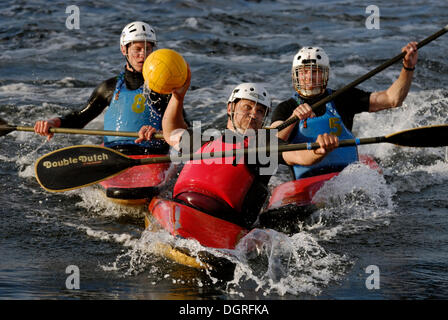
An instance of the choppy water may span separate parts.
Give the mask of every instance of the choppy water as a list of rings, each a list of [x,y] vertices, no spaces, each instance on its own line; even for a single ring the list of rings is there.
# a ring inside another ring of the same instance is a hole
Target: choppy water
[[[221,285],[214,277],[167,261],[158,255],[154,242],[180,242],[163,233],[156,234],[143,231],[142,211],[121,208],[106,202],[99,192],[91,188],[53,195],[40,188],[34,177],[33,165],[36,159],[47,152],[70,145],[100,143],[100,137],[58,135],[49,143],[30,133],[14,132],[0,138],[0,299],[70,298],[129,299],[422,299],[448,298],[448,168],[444,148],[417,149],[396,147],[388,144],[361,146],[359,152],[373,155],[383,168],[384,176],[357,163],[349,167],[321,190],[317,196],[326,203],[298,233],[291,236],[267,230],[256,230],[236,248],[237,266],[229,282]],[[289,71],[292,56],[303,45],[320,45],[328,52],[332,65],[330,86],[338,89],[397,54],[409,40],[421,40],[446,25],[448,13],[447,1],[375,1],[380,10],[380,30],[368,30],[365,25],[367,1],[201,1],[135,1],[126,5],[104,1],[76,1],[80,11],[80,30],[66,29],[65,1],[31,1],[3,1],[0,11],[0,116],[11,124],[32,125],[36,120],[62,114],[81,107],[98,83],[118,73],[124,63],[117,44],[122,27],[131,20],[145,20],[155,27],[160,46],[180,51],[191,66],[193,76],[185,107],[190,119],[199,120],[207,127],[220,127],[225,119],[225,101],[232,87],[242,81],[266,82],[277,103],[292,95]],[[418,126],[448,123],[448,83],[447,38],[447,34],[422,49],[410,94],[401,108],[373,114],[357,115],[354,131],[359,137],[383,135]],[[383,90],[399,75],[400,66],[393,66],[359,86],[368,90]],[[79,266],[81,278],[79,291],[66,289],[66,268],[69,264]],[[376,265],[380,272],[380,289],[366,289],[366,267]],[[286,170],[282,170],[271,181],[272,186],[286,180]],[[194,251],[203,249],[194,241],[182,240],[182,244]],[[266,240],[256,256],[250,249],[256,245],[256,239]],[[103,120],[99,117],[87,127],[101,129]]]

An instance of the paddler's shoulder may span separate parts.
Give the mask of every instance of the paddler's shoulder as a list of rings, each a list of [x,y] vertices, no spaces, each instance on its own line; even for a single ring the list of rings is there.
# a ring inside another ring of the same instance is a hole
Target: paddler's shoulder
[[[98,88],[99,88],[102,90],[114,90],[116,86],[118,80],[118,76],[114,76],[100,83],[97,87]]]
[[[115,90],[118,79],[117,75],[108,79],[100,83],[95,89],[95,94],[102,97],[106,99],[112,96]]]
[[[297,106],[296,102],[293,98],[289,98],[289,99],[283,101],[273,108],[273,112],[271,118],[271,122],[273,123],[277,121],[284,121],[289,118],[292,112]]]
[[[287,109],[291,109],[289,108],[295,109],[295,107],[299,106],[297,105],[297,101],[294,98],[290,98],[288,99],[283,101],[278,104],[275,108],[275,110],[281,110],[286,108]]]

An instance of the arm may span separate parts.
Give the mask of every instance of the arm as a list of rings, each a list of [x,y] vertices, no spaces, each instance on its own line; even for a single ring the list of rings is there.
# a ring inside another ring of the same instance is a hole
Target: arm
[[[49,133],[49,128],[54,127],[83,128],[88,123],[99,115],[110,103],[115,87],[117,79],[115,77],[101,83],[94,91],[90,97],[86,106],[82,109],[68,114],[62,117],[57,117],[47,120],[40,120],[35,123],[34,128],[35,133],[44,136],[49,140],[53,137],[53,133]]]
[[[185,95],[190,85],[191,79],[191,71],[188,65],[188,72],[186,81],[184,85],[180,88],[174,89],[171,97],[167,107],[164,114],[162,121],[163,135],[165,140],[170,146],[175,147],[179,144],[181,136],[184,131],[183,129],[187,129],[187,125],[185,122],[183,115],[183,104]]]
[[[398,78],[387,90],[378,92],[373,92],[370,97],[369,104],[369,112],[374,112],[382,110],[401,106],[409,91],[412,82],[413,70],[406,70],[406,68],[411,69],[415,68],[418,59],[417,44],[416,42],[409,42],[401,51],[407,53],[403,60],[403,67]]]
[[[288,165],[295,165],[295,164],[307,166],[308,165],[312,165],[322,160],[325,156],[339,146],[339,140],[336,136],[326,133],[317,137],[316,142],[320,144],[320,148],[315,150],[305,150],[285,152],[282,154],[283,158]]]
[[[57,117],[51,119],[45,120],[36,121],[34,128],[35,133],[36,133],[42,136],[46,136],[48,141],[55,135],[48,130],[52,127],[60,127],[61,125],[61,119]]]
[[[291,115],[286,119],[281,119],[283,117],[283,110],[279,110],[288,108],[290,102],[289,100],[283,103],[278,106],[273,116],[274,120],[270,127],[275,128],[291,118],[295,116],[301,120],[314,117],[316,116],[309,105],[305,103],[298,106],[293,109]],[[278,132],[277,137],[282,140],[288,141],[290,135],[297,123],[294,123],[289,126]]]
[[[278,131],[277,136],[280,139],[286,141],[288,141],[290,135],[294,128],[297,123],[296,122],[294,123],[280,131]],[[277,127],[286,121],[285,119],[285,121],[277,120],[279,121],[275,121],[271,124],[271,128],[275,128]],[[292,117],[291,115],[291,117],[287,119],[288,120]]]

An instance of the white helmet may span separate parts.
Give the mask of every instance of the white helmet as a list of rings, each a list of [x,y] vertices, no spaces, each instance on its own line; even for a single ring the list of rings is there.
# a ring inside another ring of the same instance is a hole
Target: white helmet
[[[238,99],[246,99],[263,105],[267,107],[267,108],[271,108],[271,98],[265,87],[263,85],[255,83],[242,83],[235,87],[232,92],[228,100],[228,103],[231,103]]]
[[[146,41],[150,42],[155,46],[157,41],[155,32],[153,28],[149,24],[139,21],[135,21],[126,25],[123,30],[121,34],[120,41],[120,46],[125,46],[131,42],[138,41]]]
[[[323,49],[319,47],[302,47],[294,57],[292,65],[292,80],[294,88],[301,96],[308,97],[313,97],[322,94],[325,90],[328,82],[330,66],[329,59],[327,55]],[[311,71],[311,77],[314,70],[319,80],[319,71],[322,74],[321,79],[322,81],[315,83],[311,80],[313,84],[313,88],[310,89],[300,85],[299,70],[307,70]]]
[[[266,109],[261,125],[262,128],[266,120],[268,114],[271,107],[271,98],[268,92],[264,86],[260,84],[254,83],[242,83],[237,86],[233,89],[231,94],[228,100],[228,103],[235,103],[236,100],[243,99],[249,100],[262,105],[266,107]],[[236,125],[234,116],[235,110],[235,104],[231,108],[230,118],[234,127],[236,131],[244,134],[247,132],[247,128],[241,128]]]

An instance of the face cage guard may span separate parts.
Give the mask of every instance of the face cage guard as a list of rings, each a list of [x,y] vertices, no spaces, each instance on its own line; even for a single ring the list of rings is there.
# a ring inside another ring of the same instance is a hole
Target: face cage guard
[[[245,135],[248,129],[248,127],[247,127],[244,129],[236,126],[234,119],[234,117],[235,113],[239,113],[241,114],[243,112],[235,112],[235,108],[236,104],[240,99],[239,99],[235,102],[236,101],[231,102],[231,111],[230,116],[233,127],[236,131],[238,133]],[[265,107],[266,109],[261,125],[261,127],[262,129],[265,125],[269,111],[270,108],[264,105],[265,104],[259,104]],[[259,101],[254,101],[255,103],[254,108],[257,106],[258,102]],[[249,124],[251,122],[248,122],[248,126]]]
[[[295,89],[301,96],[309,98],[322,94],[325,90],[327,86],[329,75],[329,68],[320,66],[315,64],[302,65],[292,68],[292,79],[293,85]],[[306,89],[303,85],[303,88],[300,84],[300,71],[304,72],[306,71],[310,73],[311,78],[310,81],[312,85],[312,89]],[[317,79],[321,79],[321,82],[314,83],[313,75],[315,72],[317,76]]]
[[[134,43],[139,42],[144,42],[144,48],[143,53],[145,57],[145,60],[149,55],[149,54],[153,52],[156,46],[156,43],[145,40],[141,40],[143,41],[132,41],[127,44],[126,45],[126,53],[125,58],[127,63],[135,73],[136,71],[131,63],[130,64],[129,56],[132,54],[134,58],[137,58],[139,54],[142,54],[140,52],[130,53],[130,48]],[[150,53],[147,52],[147,48],[148,44],[151,44],[152,48]]]

